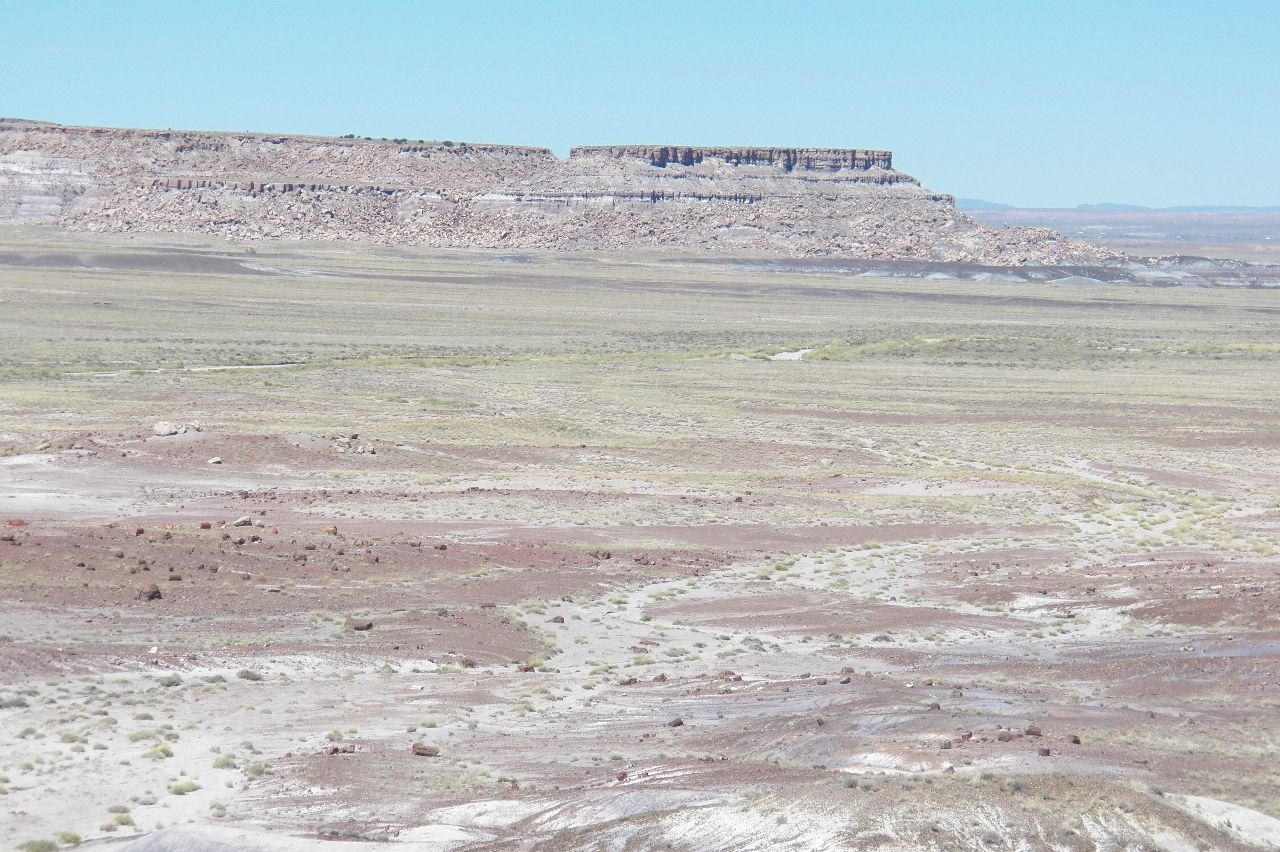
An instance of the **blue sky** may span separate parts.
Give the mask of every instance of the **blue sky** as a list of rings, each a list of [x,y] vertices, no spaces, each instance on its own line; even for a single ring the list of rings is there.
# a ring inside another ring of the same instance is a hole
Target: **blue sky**
[[[899,167],[938,191],[1032,206],[1114,201],[1149,204],[1280,204],[1280,0],[1001,2],[622,2],[360,2],[257,0],[253,2],[89,2],[0,0],[0,115],[100,125],[298,132],[521,143],[548,146],[562,154],[572,145],[620,143],[737,144],[891,148]]]

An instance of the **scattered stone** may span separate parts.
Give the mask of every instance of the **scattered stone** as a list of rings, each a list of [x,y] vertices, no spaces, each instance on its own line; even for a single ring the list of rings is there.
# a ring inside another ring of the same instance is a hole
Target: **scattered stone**
[[[550,623],[560,624],[564,624],[565,620],[563,616],[557,615],[550,619]]]
[[[216,456],[208,459],[207,464],[212,465],[221,465],[223,462],[222,457]]]
[[[440,751],[438,747],[419,742],[413,744],[411,750],[413,755],[427,757],[435,757],[439,755]]]
[[[344,744],[342,745],[335,745],[323,750],[322,753],[330,755],[347,754],[355,753],[355,744]]]
[[[373,627],[373,622],[370,620],[347,618],[344,624],[349,629],[356,631],[370,631]]]
[[[677,717],[666,723],[668,727],[680,727],[684,725],[683,720],[679,717]]]
[[[253,523],[252,517],[248,516],[243,516],[233,521],[232,526],[239,527],[251,526]]]
[[[1081,738],[1077,735],[1070,735],[1068,739],[1069,743],[1075,745],[1081,745]]]
[[[148,601],[157,600],[162,598],[162,594],[157,584],[151,583],[138,590],[137,597],[139,600]]]
[[[1029,725],[1024,729],[1024,733],[1026,736],[1037,737],[1042,736],[1042,731],[1040,727],[1035,725]]]
[[[165,437],[175,435],[179,433],[179,428],[176,424],[166,421],[160,421],[155,423],[152,429],[154,435],[161,437]]]
[[[1038,752],[1039,756],[1045,757],[1046,756],[1050,756],[1052,750],[1048,747],[1039,747]]]
[[[620,782],[627,780],[628,774],[626,771],[619,771],[616,776],[616,780]]]

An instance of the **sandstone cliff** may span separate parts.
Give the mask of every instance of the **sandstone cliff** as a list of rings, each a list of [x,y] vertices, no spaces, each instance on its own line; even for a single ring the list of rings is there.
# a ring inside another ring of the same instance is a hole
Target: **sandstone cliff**
[[[1043,229],[993,229],[955,210],[951,197],[928,192],[915,178],[894,170],[890,152],[878,150],[659,146],[581,147],[563,161],[544,148],[293,136],[70,127],[38,122],[0,120],[0,219],[53,224],[79,230],[205,233],[240,239],[346,239],[446,247],[570,250],[672,248],[797,256],[846,255],[871,258],[964,261],[994,264],[1092,263],[1109,259],[1106,253]]]

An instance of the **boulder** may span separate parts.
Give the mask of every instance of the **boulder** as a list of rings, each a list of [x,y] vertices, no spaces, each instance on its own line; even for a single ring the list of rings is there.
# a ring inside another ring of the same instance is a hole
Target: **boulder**
[[[435,757],[439,755],[440,751],[438,747],[419,742],[413,744],[411,749],[413,755],[426,757]]]
[[[148,601],[156,600],[162,598],[162,594],[157,584],[151,583],[138,590],[137,597],[139,600]]]

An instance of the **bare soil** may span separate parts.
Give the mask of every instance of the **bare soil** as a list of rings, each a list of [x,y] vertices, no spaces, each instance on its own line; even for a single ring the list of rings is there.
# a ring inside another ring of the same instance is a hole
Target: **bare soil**
[[[903,281],[618,257],[602,269],[567,260],[385,251],[354,246],[276,246],[272,266],[324,273],[297,277],[136,259],[176,248],[29,230],[10,234],[0,281],[0,805],[10,845],[46,839],[128,849],[651,849],[1266,849],[1279,845],[1280,604],[1277,331],[1268,291],[1018,286],[951,281]],[[42,256],[118,253],[120,262],[49,266]],[[236,247],[185,243],[177,248],[231,254]],[[158,420],[187,431],[157,436]]]

